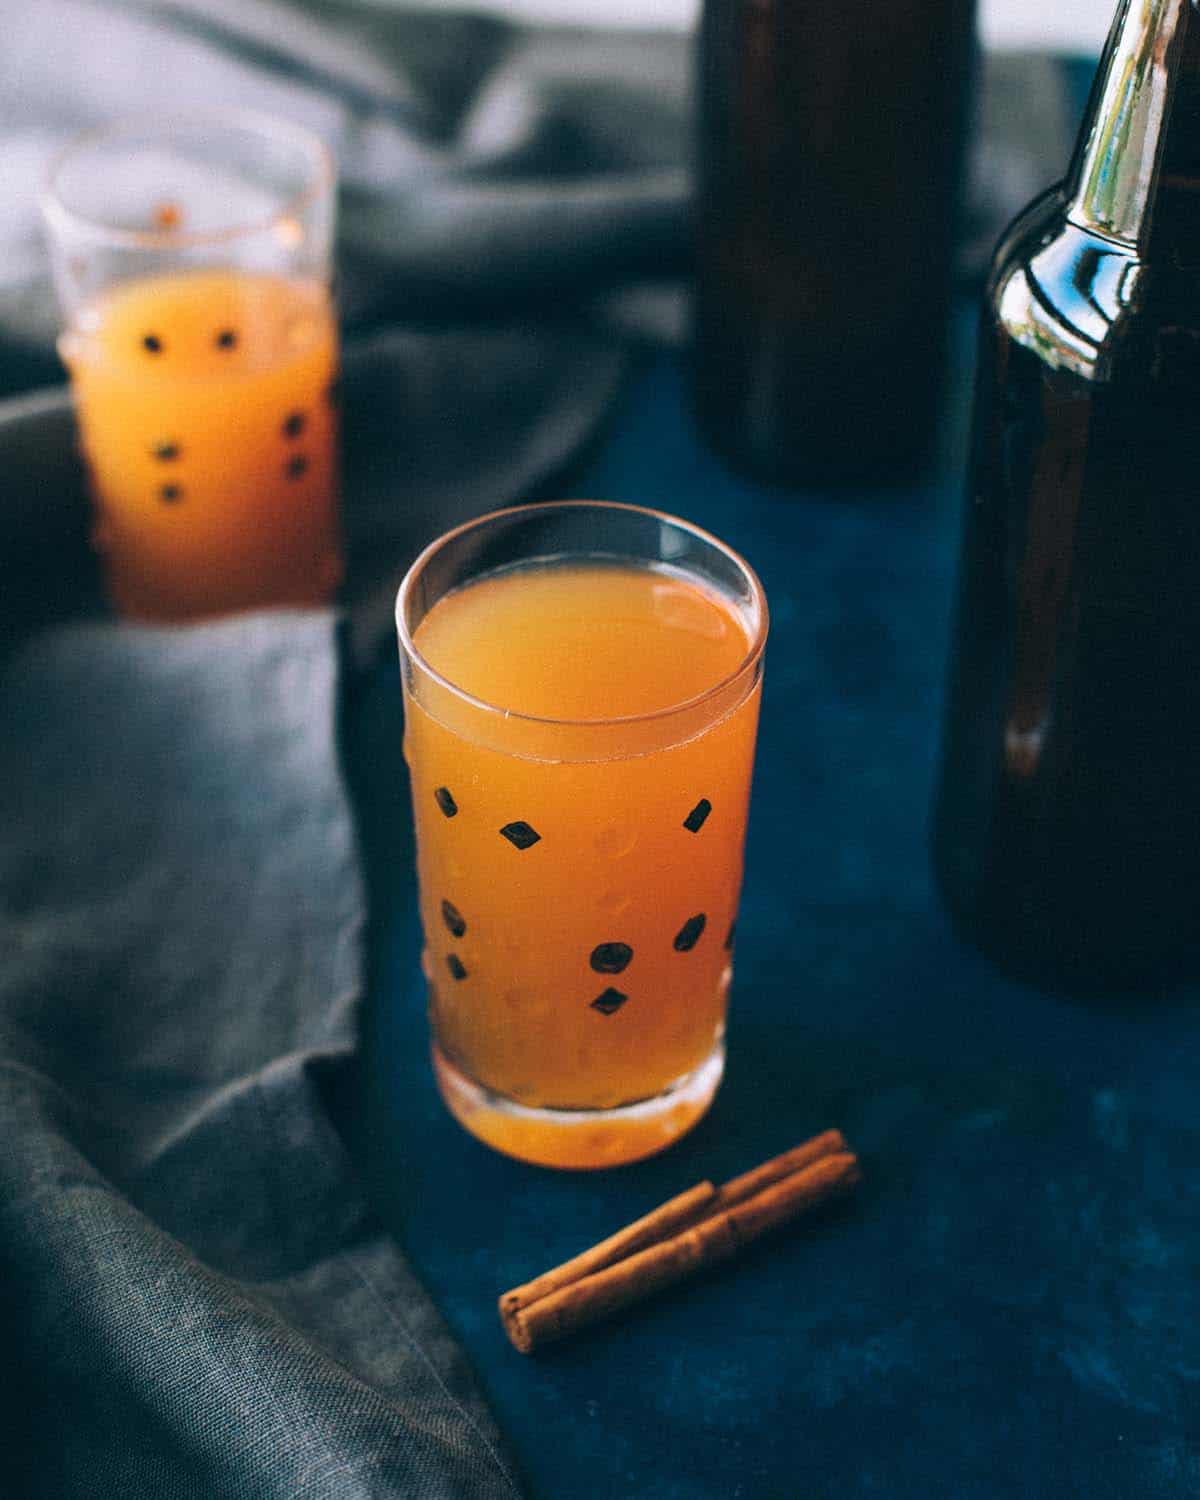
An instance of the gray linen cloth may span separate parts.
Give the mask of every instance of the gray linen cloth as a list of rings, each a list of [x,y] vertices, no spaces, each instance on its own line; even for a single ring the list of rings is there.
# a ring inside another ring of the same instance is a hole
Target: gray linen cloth
[[[335,748],[336,640],[331,616],[270,613],[191,630],[76,627],[49,634],[11,659],[0,682],[0,1287],[9,1396],[0,1490],[6,1496],[501,1496],[515,1493],[500,1441],[438,1316],[368,1212],[327,1105],[338,1088],[350,1087],[364,907],[352,824]]]

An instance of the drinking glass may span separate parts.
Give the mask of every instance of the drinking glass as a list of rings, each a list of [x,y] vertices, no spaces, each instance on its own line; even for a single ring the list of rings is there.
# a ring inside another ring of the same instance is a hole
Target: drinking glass
[[[122,616],[181,621],[249,607],[319,604],[331,598],[340,579],[335,378],[339,354],[330,283],[336,168],[327,147],[303,129],[249,112],[225,110],[114,124],[79,137],[53,162],[42,196],[42,209],[64,328],[59,347],[71,377],[93,510],[93,532],[111,601]]]
[[[434,1070],[444,1101],[461,1124],[493,1148],[527,1160],[560,1167],[602,1167],[636,1159],[668,1146],[704,1114],[723,1076],[725,1020],[767,626],[766,596],[751,568],[733,550],[685,521],[635,506],[579,501],[517,507],[473,520],[432,543],[413,564],[398,593],[397,619],[405,693],[405,753],[411,775]]]

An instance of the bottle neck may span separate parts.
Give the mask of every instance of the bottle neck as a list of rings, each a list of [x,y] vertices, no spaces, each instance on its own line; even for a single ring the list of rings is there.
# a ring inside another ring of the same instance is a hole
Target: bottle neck
[[[1164,241],[1175,241],[1196,218],[1200,197],[1200,17],[1196,0],[1122,0],[1101,60],[1066,189],[1068,218],[1075,224],[1144,254]]]

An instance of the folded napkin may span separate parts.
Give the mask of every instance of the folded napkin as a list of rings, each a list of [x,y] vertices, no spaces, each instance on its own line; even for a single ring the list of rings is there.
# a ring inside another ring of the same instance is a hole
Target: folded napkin
[[[0,1494],[137,1497],[494,1496],[515,1494],[499,1438],[431,1304],[368,1213],[333,1121],[338,1096],[351,1091],[364,909],[352,825],[335,753],[336,641],[331,617],[279,613],[190,630],[67,629],[22,652],[0,676],[0,1237],[4,1268],[0,1289],[8,1367]]]

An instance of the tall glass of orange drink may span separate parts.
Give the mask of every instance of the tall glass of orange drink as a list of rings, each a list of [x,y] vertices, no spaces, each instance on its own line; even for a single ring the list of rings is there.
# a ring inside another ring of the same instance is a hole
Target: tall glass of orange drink
[[[557,1167],[602,1167],[636,1159],[667,1147],[705,1112],[722,1078],[726,1013],[767,624],[764,592],[748,564],[716,539],[679,519],[639,508],[595,501],[517,507],[471,522],[436,541],[418,558],[400,588],[397,616],[405,690],[405,753],[411,775],[434,1068],[443,1099],[459,1122],[490,1146],[519,1158]]]
[[[112,603],[127,617],[179,621],[251,607],[319,604],[333,596],[340,578],[336,409],[337,333],[330,288],[335,175],[330,152],[309,132],[246,112],[224,112],[113,126],[82,137],[64,151],[50,171],[42,204],[65,329],[59,345],[71,377],[93,508],[93,533]]]

